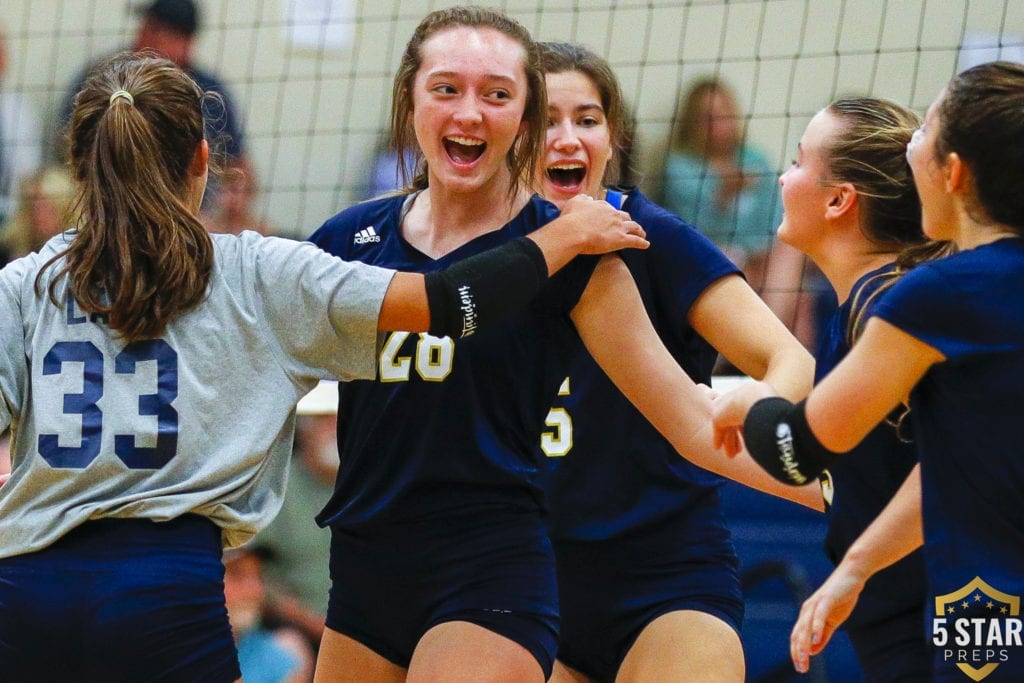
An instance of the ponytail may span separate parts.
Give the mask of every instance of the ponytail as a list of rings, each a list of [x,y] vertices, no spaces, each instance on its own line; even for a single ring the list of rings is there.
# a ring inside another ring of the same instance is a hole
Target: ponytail
[[[49,297],[57,304],[56,288],[63,275],[81,311],[107,316],[111,328],[128,341],[158,336],[171,321],[195,307],[203,300],[213,267],[213,243],[187,202],[194,182],[193,161],[203,137],[202,103],[205,96],[196,83],[169,61],[144,54],[119,55],[92,74],[78,94],[69,130],[70,163],[77,184],[76,209],[80,216],[75,237],[68,249],[45,265],[50,268],[62,255],[66,262],[49,285]]]

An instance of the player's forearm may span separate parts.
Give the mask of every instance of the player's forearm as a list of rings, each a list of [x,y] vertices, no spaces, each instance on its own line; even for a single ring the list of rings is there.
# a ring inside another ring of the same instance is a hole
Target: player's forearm
[[[698,442],[698,435],[708,422],[710,414],[710,401],[678,365],[664,346],[653,327],[631,275],[623,262],[618,257],[605,257],[598,265],[582,297],[572,313],[572,318],[586,347],[597,363],[624,395],[677,450]]]
[[[920,465],[916,465],[888,505],[851,546],[840,564],[848,574],[866,579],[903,558],[923,544],[923,526],[921,508],[921,488]]]
[[[732,457],[725,457],[722,452],[713,446],[713,429],[709,418],[697,438],[701,448],[685,452],[679,451],[685,458],[710,471],[761,492],[793,502],[819,512],[824,512],[824,502],[822,498],[820,485],[816,479],[802,486],[792,486],[778,481],[757,464],[745,449]]]
[[[673,385],[664,386],[665,392],[656,396],[677,396],[675,401],[658,400],[661,405],[672,406],[663,416],[661,408],[648,405],[641,408],[645,415],[681,456],[698,466],[726,478],[764,493],[787,500],[820,512],[825,511],[820,486],[816,479],[806,485],[798,487],[785,484],[776,480],[754,461],[747,451],[743,450],[731,458],[724,457],[720,451],[714,447],[711,417],[711,401],[705,396],[697,396],[689,392],[683,393],[685,383],[681,380]],[[687,419],[678,419],[685,414]]]
[[[625,267],[618,259],[605,259],[598,267],[573,316],[582,339],[594,358],[619,389],[681,456],[698,466],[757,489],[821,511],[823,507],[818,484],[800,488],[787,486],[771,478],[745,453],[732,459],[725,458],[714,446],[711,418],[712,406],[708,393],[694,383],[675,361],[660,340],[646,315],[643,304]]]
[[[563,216],[530,234],[526,237],[535,242],[543,254],[547,265],[549,276],[554,274],[582,252],[585,242],[585,235],[581,232],[573,229],[574,220],[567,216]]]
[[[424,274],[399,272],[394,275],[386,293],[378,319],[378,330],[427,331],[437,336],[465,337],[523,307],[541,290],[548,278],[547,266],[543,253],[534,242],[520,238],[456,263],[441,271]]]
[[[791,401],[798,401],[804,399],[810,392],[813,386],[814,370],[814,359],[799,342],[791,337],[792,343],[784,344],[779,344],[769,360],[768,367],[762,380],[768,384],[781,396]]]

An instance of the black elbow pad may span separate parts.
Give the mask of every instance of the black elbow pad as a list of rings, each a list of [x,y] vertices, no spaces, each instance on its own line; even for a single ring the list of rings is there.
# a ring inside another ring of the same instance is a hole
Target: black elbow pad
[[[548,278],[547,265],[543,252],[535,242],[523,237],[459,262],[443,270],[425,275],[425,283],[430,315],[430,335],[459,338],[471,335],[478,329],[522,308],[538,294]]]
[[[803,485],[818,477],[839,455],[824,447],[810,429],[806,418],[805,401],[795,404],[783,398],[772,397],[759,400],[753,405],[744,421],[743,434],[747,449],[756,462],[777,480],[790,485]]]

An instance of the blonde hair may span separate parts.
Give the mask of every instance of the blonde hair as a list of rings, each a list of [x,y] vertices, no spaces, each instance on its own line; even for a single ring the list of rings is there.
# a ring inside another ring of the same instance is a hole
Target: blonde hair
[[[826,183],[851,183],[862,199],[860,230],[867,240],[881,249],[895,254],[896,269],[871,278],[885,280],[875,289],[864,286],[853,293],[849,323],[846,333],[847,342],[852,345],[861,334],[872,302],[892,286],[900,276],[920,263],[947,255],[951,250],[950,243],[930,241],[923,232],[920,202],[906,154],[906,149],[914,130],[921,124],[920,118],[912,111],[892,101],[871,97],[850,97],[837,100],[825,109],[842,124],[825,149]],[[869,296],[862,296],[865,290],[872,290]]]

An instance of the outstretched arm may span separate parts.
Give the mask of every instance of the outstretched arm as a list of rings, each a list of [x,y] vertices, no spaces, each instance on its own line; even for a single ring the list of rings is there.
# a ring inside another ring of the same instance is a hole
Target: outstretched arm
[[[694,329],[728,360],[745,374],[763,383],[763,390],[770,395],[780,395],[794,402],[805,398],[811,389],[814,375],[814,359],[747,283],[737,274],[720,279],[707,288],[690,308],[689,320]],[[716,446],[724,446],[728,456],[733,457],[742,453],[741,424],[715,431],[714,441]],[[820,502],[816,509],[824,509]]]
[[[944,356],[936,349],[877,317],[870,319],[861,338],[837,367],[816,386],[804,403],[794,405],[781,398],[763,398],[747,387],[716,402],[714,421],[719,436],[742,424],[744,440],[752,456],[773,476],[786,483],[801,483],[816,476],[836,458],[850,450],[902,403],[931,366],[943,360]]]
[[[626,248],[645,248],[649,246],[642,228],[625,214],[605,202],[579,195],[566,204],[560,217],[525,237],[464,260],[436,274],[396,273],[389,286],[378,320],[378,330],[428,331],[441,336],[462,337],[472,333],[478,326],[499,318],[525,305],[543,286],[547,278],[579,254],[599,254]]]
[[[900,560],[923,544],[920,465],[916,465],[911,471],[904,483],[887,506],[851,546],[840,563],[820,588],[803,603],[798,619],[793,628],[790,639],[791,657],[796,671],[803,673],[808,671],[810,657],[823,651],[835,631],[850,615],[867,580],[876,573]]]
[[[745,457],[726,459],[717,452],[712,441],[710,397],[678,365],[662,343],[648,317],[636,286],[624,263],[618,257],[603,257],[573,313],[572,318],[589,352],[622,392],[683,457],[701,467],[759,490],[821,510],[820,488],[815,484],[802,488],[788,487],[765,476],[756,463]]]
[[[738,369],[757,380],[765,381],[780,395],[792,401],[801,400],[810,392],[814,377],[814,359],[742,277],[731,275],[720,279],[708,287],[695,302],[690,311],[689,320],[694,329]]]

